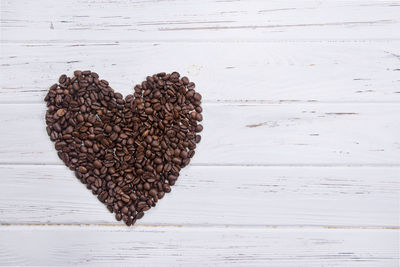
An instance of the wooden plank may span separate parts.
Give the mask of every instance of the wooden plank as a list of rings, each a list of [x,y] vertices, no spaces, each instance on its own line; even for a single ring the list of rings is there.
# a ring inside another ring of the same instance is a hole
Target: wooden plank
[[[220,1],[216,0],[202,1],[138,1],[110,0],[97,2],[72,0],[54,4],[46,0],[35,1],[19,0],[17,1],[2,1],[1,23],[2,40],[10,41],[41,40],[71,41],[82,40],[113,40],[117,41],[132,40],[167,40],[171,41],[182,40],[280,40],[284,39],[301,40],[316,40],[339,39],[351,40],[366,39],[398,39],[400,35],[398,29],[400,24],[399,17],[400,7],[397,1],[279,1]]]
[[[400,112],[400,104],[337,104],[295,103],[297,104],[239,105],[203,104],[204,115],[202,139],[192,163],[199,165],[336,165],[364,165],[369,164],[400,165],[399,123],[398,116]],[[44,124],[45,104],[9,104],[0,106],[0,141],[0,163],[15,164],[63,164],[56,155],[53,143],[48,138]]]
[[[156,207],[147,212],[145,217],[139,221],[137,225],[172,225],[176,226],[211,225],[229,226],[236,225],[271,226],[279,225],[292,226],[325,226],[344,227],[351,226],[374,227],[399,227],[399,198],[400,182],[398,178],[400,168],[352,167],[207,167],[191,166],[183,171],[172,193],[167,195]],[[119,224],[107,210],[74,176],[65,166],[20,166],[0,166],[0,186],[2,190],[0,197],[0,223],[5,224]]]
[[[123,227],[0,227],[0,263],[8,265],[73,266],[119,266],[123,265],[148,266],[227,266],[353,266],[396,267],[399,259],[399,246],[398,231],[393,230],[321,229],[263,229],[241,228],[171,228],[137,227],[130,229]]]
[[[131,93],[134,85],[144,80],[147,75],[162,71],[172,72],[176,70],[189,77],[196,82],[198,90],[202,92],[205,101],[252,101],[265,102],[294,101],[389,102],[400,101],[399,57],[400,51],[400,42],[366,43],[224,43],[127,43],[117,44],[113,43],[97,44],[93,43],[75,44],[2,44],[2,64],[0,68],[3,77],[0,92],[0,103],[41,102],[49,86],[55,83],[63,72],[71,76],[74,69],[91,69],[96,71],[116,89],[125,95]]]

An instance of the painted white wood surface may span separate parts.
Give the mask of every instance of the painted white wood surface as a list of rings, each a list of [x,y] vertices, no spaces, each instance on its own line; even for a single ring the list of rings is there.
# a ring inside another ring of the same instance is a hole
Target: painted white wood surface
[[[351,229],[303,229],[239,228],[235,227],[217,228],[194,227],[190,228],[168,227],[137,227],[129,229],[125,227],[75,227],[53,226],[34,227],[5,226],[0,229],[0,256],[12,265],[26,265],[33,262],[38,265],[109,266],[257,266],[360,266],[381,267],[398,266],[397,250],[399,246],[397,231],[388,229],[384,231]]]
[[[400,1],[211,1],[166,1],[78,0],[56,1],[1,0],[0,107],[0,265],[65,265],[214,266],[218,265],[263,266],[399,266],[400,160]],[[178,71],[194,80],[204,99],[205,130],[192,165],[185,169],[173,190],[133,228],[128,228],[113,220],[112,216],[58,159],[44,129],[45,106],[42,101],[47,89],[62,73],[71,74],[74,69],[91,69],[96,71],[116,89],[125,95],[147,75],[160,71]]]
[[[355,40],[383,40],[400,38],[400,6],[398,1],[303,1],[274,0],[270,1],[255,0],[247,1],[221,1],[217,0],[195,1],[133,1],[115,0],[111,1],[69,0],[58,2],[55,6],[53,1],[47,0],[36,1],[24,0],[2,0],[2,36],[7,41],[78,41],[107,40],[120,41],[167,40],[171,41],[184,40],[214,41],[261,40],[330,40],[334,39]]]
[[[89,69],[97,71],[103,78],[109,81],[111,86],[125,95],[132,93],[134,85],[143,81],[147,75],[164,70],[176,70],[195,81],[206,102],[228,101],[232,102],[249,101],[265,103],[287,101],[309,101],[330,102],[334,101],[357,102],[387,102],[400,101],[400,41],[383,42],[329,43],[325,42],[303,43],[206,43],[184,42],[174,43],[162,42],[128,43],[115,44],[111,42],[103,44],[89,43],[25,44],[4,44],[1,68],[3,76],[0,92],[0,102],[5,103],[29,102],[41,103],[49,87],[57,81],[60,74],[72,75],[74,69]]]
[[[399,212],[398,194],[400,187],[399,173],[400,167],[262,167],[190,166],[182,171],[181,176],[171,194],[168,194],[136,224],[141,225],[206,226],[339,226],[392,228],[399,226]],[[96,198],[75,177],[65,166],[2,165],[0,171],[3,177],[0,181],[0,186],[3,192],[0,196],[0,209],[3,213],[0,219],[0,223],[9,224],[105,224],[121,225]]]
[[[339,104],[297,103],[293,104],[258,104],[252,105],[212,104],[203,104],[204,115],[202,139],[192,163],[199,165],[337,165],[400,165],[400,123],[399,119],[400,105],[396,103],[378,104],[343,103]],[[2,104],[0,108],[0,141],[0,163],[13,164],[63,164],[56,155],[53,143],[49,141],[44,124],[45,104]],[[29,134],[22,129],[29,129]]]

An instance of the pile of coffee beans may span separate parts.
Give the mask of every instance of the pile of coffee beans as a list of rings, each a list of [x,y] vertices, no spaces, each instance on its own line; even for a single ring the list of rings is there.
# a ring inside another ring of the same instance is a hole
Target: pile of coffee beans
[[[147,77],[145,81],[134,87],[134,93],[125,97],[114,91],[106,80],[101,80],[97,73],[89,71],[75,71],[73,77],[61,76],[58,83],[51,86],[45,98],[48,108],[46,114],[47,133],[54,142],[58,155],[71,170],[75,171],[76,177],[104,203],[110,212],[114,212],[116,220],[122,220],[129,226],[144,216],[144,212],[155,206],[158,201],[171,191],[171,187],[178,179],[180,170],[188,165],[195,153],[196,143],[200,142],[201,136],[197,134],[204,129],[199,122],[203,120],[201,104],[201,95],[194,90],[195,84],[176,72],[170,74],[160,73]]]

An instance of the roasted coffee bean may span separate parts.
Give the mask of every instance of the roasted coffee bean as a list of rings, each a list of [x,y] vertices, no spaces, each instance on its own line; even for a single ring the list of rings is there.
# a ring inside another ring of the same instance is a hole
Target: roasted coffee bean
[[[196,143],[199,143],[201,140],[201,136],[200,135],[196,135],[195,140]]]
[[[75,171],[76,177],[83,183],[106,205],[108,210],[115,213],[116,220],[122,220],[129,226],[144,216],[144,212],[155,206],[158,201],[171,191],[171,186],[175,184],[179,176],[179,171],[190,162],[197,144],[202,139],[198,133],[204,129],[200,123],[203,119],[200,94],[194,90],[195,84],[176,72],[170,74],[160,73],[147,77],[143,83],[135,86],[134,93],[125,97],[112,89],[107,81],[99,79],[97,74],[88,70],[84,71],[74,71],[74,77],[69,78],[64,74],[59,77],[59,83],[51,86],[45,98],[48,107],[45,117],[47,126],[46,130],[51,140],[55,142],[55,146],[58,155],[70,169]]]
[[[130,197],[127,195],[122,195],[121,199],[122,199],[123,202],[128,203],[130,201]]]
[[[170,185],[166,183],[163,185],[163,191],[167,193],[169,193],[171,190]]]
[[[153,188],[149,191],[149,195],[153,196],[151,197],[156,197],[157,195],[157,190],[154,188]]]
[[[93,163],[94,166],[98,169],[100,169],[102,167],[102,163],[98,160],[95,160]]]
[[[144,183],[143,187],[146,191],[150,190],[151,187],[149,183],[147,182],[145,183]]]
[[[79,166],[77,170],[79,172],[83,174],[87,173],[87,169],[83,166]]]
[[[144,216],[144,212],[142,212],[144,211],[140,212],[136,215],[136,219],[140,219]]]
[[[201,132],[203,130],[203,126],[201,125],[197,125],[195,129],[195,132]]]
[[[123,206],[121,210],[122,213],[124,214],[128,214],[129,210],[130,209],[126,206]]]

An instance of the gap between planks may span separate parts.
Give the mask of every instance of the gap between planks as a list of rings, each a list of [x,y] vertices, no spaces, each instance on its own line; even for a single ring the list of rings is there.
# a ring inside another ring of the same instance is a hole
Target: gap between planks
[[[65,44],[73,46],[107,45],[117,45],[127,43],[158,43],[195,43],[193,44],[202,43],[369,43],[392,42],[396,42],[400,41],[400,38],[387,38],[379,39],[381,38],[371,39],[372,38],[364,39],[294,39],[237,39],[219,40],[200,38],[202,39],[176,39],[172,40],[164,39],[142,39],[122,40],[120,41],[107,39],[105,40],[86,40],[82,39],[76,40],[45,40],[47,41],[39,40],[0,40],[0,44],[22,44],[43,46],[55,44]]]
[[[308,100],[294,100],[290,99],[270,100],[254,100],[248,99],[250,100],[245,99],[235,100],[214,100],[203,100],[202,105],[222,105],[255,106],[269,105],[278,104],[372,104],[400,104],[400,101],[349,101],[343,100],[345,101],[330,101]],[[20,101],[5,101],[3,102],[0,98],[0,105],[15,105],[24,104],[22,105],[31,104],[41,104],[45,105],[45,101],[28,101],[24,100]],[[42,92],[47,92],[49,89],[43,89]],[[3,90],[11,88],[0,88]],[[34,92],[33,90],[28,92]]]
[[[293,100],[289,99],[273,100],[249,100],[244,99],[240,100],[203,100],[201,105],[220,106],[249,106],[288,105],[304,105],[311,104],[313,105],[318,104],[322,105],[341,104],[346,104],[350,105],[355,104],[376,105],[387,104],[400,104],[400,101],[338,101],[330,101],[308,100]],[[9,102],[11,101],[2,102],[0,98],[0,105],[43,105],[43,107],[46,107],[46,103],[44,101],[36,101],[32,102],[28,101],[21,101]],[[43,92],[47,92],[48,90],[44,88]]]
[[[272,168],[277,167],[300,168],[307,167],[330,168],[342,167],[357,168],[369,167],[382,168],[396,168],[400,167],[400,164],[389,164],[381,163],[373,164],[375,163],[357,164],[339,164],[341,163],[335,164],[336,163],[330,164],[320,164],[316,163],[312,164],[237,164],[233,163],[229,164],[228,163],[220,164],[195,163],[190,163],[190,166],[203,167],[250,167],[248,168],[257,167],[261,167]],[[0,166],[65,166],[62,162],[56,164],[54,163],[46,163],[24,162],[0,162]]]
[[[139,224],[131,227],[132,228],[146,229],[147,228],[167,228],[190,229],[227,229],[231,230],[238,229],[261,230],[273,229],[280,230],[356,230],[400,230],[400,226],[346,226],[324,225],[240,225],[218,224]],[[57,229],[66,227],[71,228],[85,228],[108,227],[128,229],[131,229],[122,223],[104,224],[84,224],[62,223],[51,223],[47,224],[43,223],[38,224],[18,223],[0,223],[0,230],[27,227],[37,229],[45,228],[46,229],[53,228]]]

